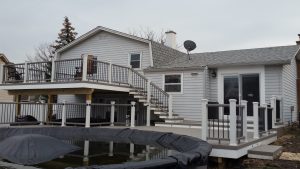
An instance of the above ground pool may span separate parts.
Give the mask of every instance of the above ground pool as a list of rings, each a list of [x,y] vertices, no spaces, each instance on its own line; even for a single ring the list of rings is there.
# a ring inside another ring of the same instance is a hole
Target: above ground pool
[[[66,168],[71,169],[75,168],[80,169],[113,169],[122,168],[130,169],[149,168],[147,169],[162,168],[170,169],[177,168],[201,168],[207,165],[208,156],[212,148],[208,143],[197,138],[169,133],[146,131],[124,128],[126,129],[116,128],[102,128],[56,127],[27,127],[25,128],[18,127],[14,128],[0,128],[0,165],[11,169],[24,167],[24,165],[32,167],[30,168],[61,169]]]

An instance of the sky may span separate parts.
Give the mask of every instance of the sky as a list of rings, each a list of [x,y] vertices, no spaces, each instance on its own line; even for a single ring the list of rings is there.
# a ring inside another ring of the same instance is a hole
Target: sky
[[[57,38],[57,35],[62,27],[62,23],[65,16],[68,16],[79,36],[98,26],[103,26],[123,32],[127,33],[131,30],[138,30],[141,28],[148,28],[159,33],[163,30],[172,30],[177,32],[177,41],[180,46],[185,40],[192,40],[196,42],[197,46],[194,52],[204,52],[228,50],[275,46],[294,45],[300,31],[300,13],[299,8],[300,4],[300,0],[186,0],[0,0],[0,53],[4,53],[12,62],[24,62],[28,55],[33,55],[35,49],[41,44],[54,42]]]

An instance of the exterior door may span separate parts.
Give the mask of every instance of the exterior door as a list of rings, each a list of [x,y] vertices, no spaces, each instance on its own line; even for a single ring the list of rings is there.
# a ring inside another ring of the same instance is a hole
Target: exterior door
[[[239,78],[236,74],[236,76],[224,76],[224,104],[229,104],[229,99],[236,99],[238,104],[239,100]],[[227,107],[224,108],[224,113],[225,115],[229,115],[229,108]]]
[[[242,96],[242,100],[246,100],[248,101],[247,108],[247,115],[249,116],[253,116],[253,102],[260,102],[260,95],[259,74],[248,74],[246,75],[241,75],[241,81],[242,91],[241,89]]]

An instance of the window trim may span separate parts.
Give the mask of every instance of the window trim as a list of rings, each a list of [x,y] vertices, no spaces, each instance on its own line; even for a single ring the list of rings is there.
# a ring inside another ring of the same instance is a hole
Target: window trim
[[[142,52],[130,52],[128,55],[128,66],[131,67],[131,63],[130,65],[131,61],[131,55],[134,54],[139,54],[140,56],[140,63],[139,68],[132,68],[136,70],[141,70],[142,68]]]
[[[183,73],[164,73],[166,74],[162,74],[162,80],[163,84],[162,82],[163,85],[162,85],[164,92],[165,90],[165,76],[168,75],[180,75],[181,81],[181,91],[179,92],[168,92],[166,93],[173,94],[183,94],[183,83],[184,85],[183,81],[184,77],[183,79]]]

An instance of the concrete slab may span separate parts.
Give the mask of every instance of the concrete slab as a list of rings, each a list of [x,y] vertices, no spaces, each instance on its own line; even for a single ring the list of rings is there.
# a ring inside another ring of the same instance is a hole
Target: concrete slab
[[[249,150],[248,151],[248,156],[249,158],[266,159],[271,160],[275,159],[281,154],[282,150],[282,146],[268,145],[260,145],[262,146],[258,146]]]

